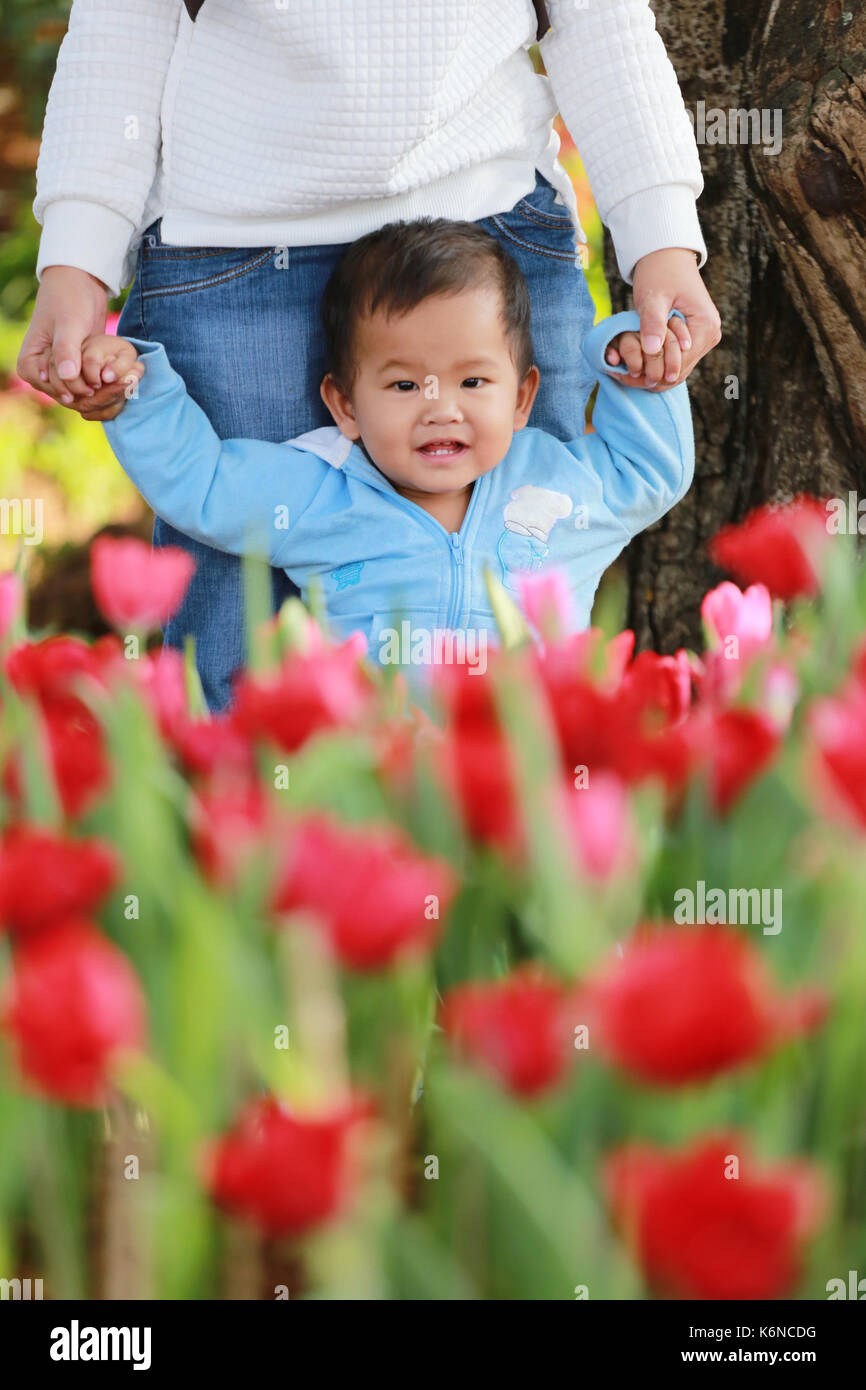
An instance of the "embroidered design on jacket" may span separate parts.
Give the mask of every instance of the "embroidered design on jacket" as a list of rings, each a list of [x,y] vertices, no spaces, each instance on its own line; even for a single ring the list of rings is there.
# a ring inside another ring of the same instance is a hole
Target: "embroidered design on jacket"
[[[540,569],[549,553],[548,539],[556,522],[569,516],[574,504],[566,494],[527,483],[514,490],[504,508],[504,528],[498,541],[497,552],[502,571],[502,581],[506,589],[518,593],[517,577],[522,573],[532,573]]]
[[[331,576],[336,582],[336,587],[338,591],[359,583],[361,574],[365,561],[357,561],[344,564],[331,572]]]

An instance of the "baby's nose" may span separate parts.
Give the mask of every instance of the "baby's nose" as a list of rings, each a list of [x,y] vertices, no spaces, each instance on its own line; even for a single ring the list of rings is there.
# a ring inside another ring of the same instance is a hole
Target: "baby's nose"
[[[434,424],[457,421],[463,419],[463,414],[455,394],[447,393],[433,400],[425,401],[424,419],[426,423]]]

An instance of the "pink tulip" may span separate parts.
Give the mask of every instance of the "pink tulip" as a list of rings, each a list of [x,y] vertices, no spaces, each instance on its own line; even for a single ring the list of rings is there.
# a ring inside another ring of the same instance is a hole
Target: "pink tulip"
[[[24,590],[19,576],[13,572],[8,572],[0,575],[0,640],[8,634],[23,609]]]
[[[701,605],[701,613],[712,649],[725,648],[732,638],[736,639],[733,657],[724,652],[728,659],[747,659],[765,646],[772,634],[772,600],[768,589],[762,584],[753,584],[743,592],[733,583],[725,581],[706,594]]]
[[[548,643],[545,652],[538,656],[538,671],[549,683],[576,677],[590,679],[601,689],[612,692],[618,688],[631,661],[635,643],[635,633],[628,628],[607,640],[600,628],[592,627],[579,632],[572,632],[556,641]]]
[[[543,639],[555,639],[574,628],[572,593],[566,577],[561,570],[553,569],[537,574],[523,574],[519,576],[520,605],[531,627],[537,631]]]
[[[588,785],[567,792],[567,807],[572,838],[583,870],[588,877],[602,882],[620,871],[635,859],[635,839],[626,789],[622,781],[615,775],[602,770],[591,773]]]
[[[761,708],[780,733],[784,733],[789,727],[800,692],[800,684],[794,671],[786,665],[777,661],[768,669],[763,678],[760,695]]]
[[[767,646],[772,636],[772,600],[768,590],[763,584],[753,584],[744,593],[733,583],[726,581],[705,595],[701,608],[709,648],[705,655],[703,674],[700,682],[702,695],[707,701],[723,704],[730,703],[740,690],[751,659]]]
[[[195,568],[195,561],[187,552],[177,547],[152,548],[145,542],[132,537],[121,538],[101,537],[91,547],[91,585],[100,611],[109,623],[122,632],[155,629],[177,610],[186,592]]]
[[[175,728],[188,718],[188,705],[184,656],[175,648],[163,646],[157,653],[148,653],[146,662],[137,664],[136,673],[141,684],[143,694],[164,738],[170,738]]]

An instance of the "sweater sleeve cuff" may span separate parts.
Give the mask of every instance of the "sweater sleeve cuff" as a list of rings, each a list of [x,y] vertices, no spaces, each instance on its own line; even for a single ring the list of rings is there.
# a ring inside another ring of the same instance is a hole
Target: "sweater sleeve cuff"
[[[133,277],[124,278],[125,261],[136,228],[126,217],[94,201],[59,199],[46,205],[36,268],[37,280],[41,280],[42,270],[53,265],[73,266],[89,273],[107,285],[111,298],[117,295]]]
[[[666,184],[643,190],[624,199],[611,209],[607,220],[621,274],[626,283],[632,284],[635,265],[642,257],[660,249],[680,247],[698,252],[700,268],[707,262],[707,251],[699,223],[694,192],[686,184]]]

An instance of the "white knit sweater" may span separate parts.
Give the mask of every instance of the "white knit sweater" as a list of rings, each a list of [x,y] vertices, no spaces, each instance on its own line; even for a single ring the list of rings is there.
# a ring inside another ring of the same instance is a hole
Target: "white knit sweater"
[[[540,46],[549,77],[535,75],[528,52],[537,28],[532,0],[206,0],[194,23],[180,0],[74,0],[48,100],[36,176],[35,218],[43,227],[36,274],[54,263],[77,266],[100,278],[114,294],[132,281],[142,229],[161,215],[163,240],[181,246],[287,246],[347,242],[389,221],[425,215],[478,219],[509,208],[534,186],[536,167],[555,184],[583,239],[571,184],[556,157],[560,145],[551,125],[558,108],[581,153],[602,218],[611,230],[621,272],[628,281],[639,257],[665,246],[691,247],[707,259],[694,203],[703,186],[692,128],[647,0],[546,0],[552,28]]]

